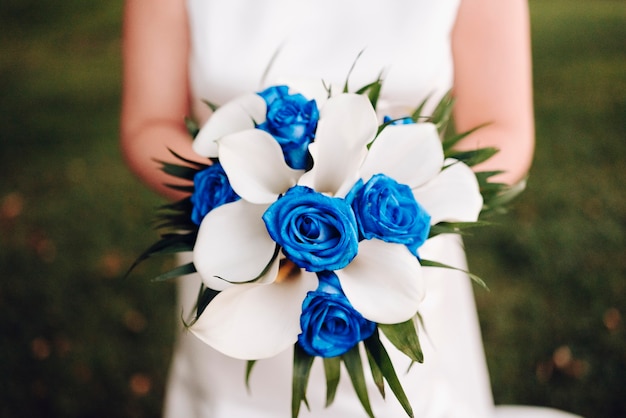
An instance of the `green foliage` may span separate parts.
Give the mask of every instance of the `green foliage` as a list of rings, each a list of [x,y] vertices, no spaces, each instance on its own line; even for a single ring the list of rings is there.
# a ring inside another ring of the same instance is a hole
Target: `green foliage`
[[[424,358],[417,333],[417,329],[413,319],[412,319],[402,323],[390,325],[379,324],[379,328],[396,348],[409,357],[412,361],[420,363],[424,362]]]
[[[413,410],[395,371],[394,367],[386,350],[381,342],[377,333],[374,333],[370,338],[365,341],[365,345],[373,375],[382,396],[384,396],[383,378],[389,385],[392,391],[404,409],[408,417],[414,417]],[[414,352],[415,350],[414,346],[408,347],[404,346]],[[392,341],[396,347],[401,348],[393,341]],[[421,357],[421,349],[419,354]]]
[[[306,391],[310,373],[314,358],[315,357],[308,355],[297,343],[294,347],[294,363],[292,383],[292,418],[297,418],[302,404],[303,402],[308,407],[308,403],[306,399]]]
[[[372,411],[367,390],[363,365],[359,349],[359,344],[341,356],[343,362],[345,366],[356,393],[365,411],[370,418],[374,418],[373,411]]]
[[[341,359],[338,357],[333,357],[329,358],[323,358],[325,374],[327,385],[326,402],[326,406],[330,406],[334,400],[340,379]]]

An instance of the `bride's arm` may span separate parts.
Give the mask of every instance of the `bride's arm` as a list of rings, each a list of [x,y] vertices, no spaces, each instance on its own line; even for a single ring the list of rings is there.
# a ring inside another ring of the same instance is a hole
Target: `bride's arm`
[[[187,65],[189,44],[185,0],[126,0],[124,12],[123,50],[123,87],[121,125],[121,148],[127,164],[138,177],[152,189],[169,198],[180,198],[181,194],[165,187],[163,183],[172,182],[172,178],[164,174],[155,160],[174,161],[167,148],[192,159],[195,155],[191,149],[191,141],[184,124],[184,117],[189,114],[189,102]]]
[[[458,131],[465,131],[485,123],[491,123],[465,139],[461,146],[466,149],[489,146],[497,147],[501,152],[477,168],[491,170],[506,170],[493,180],[515,183],[525,176],[530,167],[534,150],[534,130],[530,41],[528,7],[526,0],[462,0],[453,35],[453,50],[455,65],[454,94],[456,98],[455,111],[455,121]]]

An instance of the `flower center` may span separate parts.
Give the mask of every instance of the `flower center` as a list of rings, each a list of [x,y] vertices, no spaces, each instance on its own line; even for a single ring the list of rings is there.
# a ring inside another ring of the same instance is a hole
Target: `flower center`
[[[284,282],[288,280],[293,280],[298,277],[300,272],[300,268],[296,264],[291,261],[287,259],[282,259],[279,264],[279,270],[276,278],[274,283],[279,283]]]

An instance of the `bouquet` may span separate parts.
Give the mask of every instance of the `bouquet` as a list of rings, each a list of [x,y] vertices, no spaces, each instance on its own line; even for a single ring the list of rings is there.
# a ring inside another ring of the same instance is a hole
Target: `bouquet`
[[[212,106],[214,114],[201,129],[189,120],[194,150],[208,161],[203,165],[175,155],[177,162],[162,162],[163,171],[191,182],[186,186],[170,186],[189,193],[189,198],[162,207],[159,213],[160,240],[142,254],[133,266],[152,255],[192,251],[193,261],[160,275],[158,281],[198,272],[203,283],[189,330],[205,343],[228,356],[249,361],[248,377],[255,360],[271,357],[294,345],[292,416],[296,418],[306,398],[308,376],[315,357],[323,358],[327,382],[327,404],[333,402],[343,362],[357,395],[367,414],[373,417],[365,385],[365,368],[361,353],[365,351],[370,371],[382,395],[385,381],[410,417],[412,409],[381,339],[381,334],[414,362],[424,362],[418,335],[419,307],[424,294],[423,267],[453,268],[420,256],[420,248],[428,238],[444,233],[462,233],[465,228],[480,224],[478,216],[500,208],[509,194],[504,185],[486,182],[496,172],[474,173],[470,167],[491,157],[497,150],[488,148],[467,152],[454,151],[453,146],[469,132],[444,136],[453,104],[447,95],[430,116],[421,115],[424,103],[402,119],[380,118],[375,111],[383,80],[379,79],[351,93],[346,85],[338,94],[325,87],[315,100],[282,84],[239,97],[220,107]],[[483,285],[479,277],[469,275]]]

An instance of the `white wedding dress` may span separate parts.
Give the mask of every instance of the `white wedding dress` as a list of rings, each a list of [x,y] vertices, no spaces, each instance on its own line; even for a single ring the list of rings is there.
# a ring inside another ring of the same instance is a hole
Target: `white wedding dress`
[[[450,34],[460,0],[187,0],[191,32],[190,81],[196,117],[206,118],[207,110],[202,99],[221,104],[242,93],[247,93],[278,82],[307,79],[342,85],[358,55],[362,52],[350,77],[350,86],[357,88],[374,80],[383,72],[384,83],[379,109],[381,113],[396,117],[403,116],[431,94],[430,108],[450,89],[453,78],[450,44]],[[554,418],[571,416],[554,410],[519,407],[494,408],[470,280],[464,274],[446,269],[427,269],[427,294],[420,311],[427,329],[421,335],[426,362],[409,368],[409,359],[394,351],[391,356],[418,418]],[[247,391],[244,382],[246,363],[223,356],[187,333],[182,332],[177,344],[171,369],[164,415],[169,418],[290,418],[292,350],[273,358],[256,362]],[[303,405],[300,417],[366,417],[345,373],[333,405],[325,409],[325,382],[321,361],[316,360],[308,388],[309,411]],[[437,237],[420,249],[421,256],[464,267],[465,259],[461,241],[453,237]],[[406,415],[390,390],[385,401],[372,385],[369,396],[377,418],[399,418]],[[187,313],[193,308],[199,285],[198,277],[182,277],[180,281],[180,302]]]

